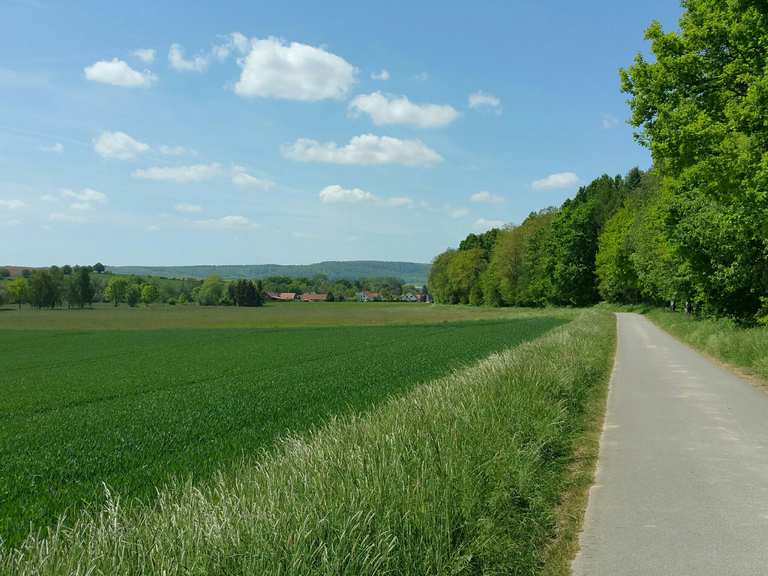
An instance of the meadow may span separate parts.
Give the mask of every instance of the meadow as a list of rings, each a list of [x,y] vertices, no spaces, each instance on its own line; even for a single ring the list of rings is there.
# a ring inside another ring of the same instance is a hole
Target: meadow
[[[198,485],[234,465],[261,459],[282,436],[308,433],[334,417],[373,410],[380,403],[494,353],[537,337],[566,321],[568,313],[519,313],[506,319],[485,319],[486,313],[469,309],[405,305],[320,305],[292,304],[252,311],[232,308],[160,310],[188,324],[270,323],[279,317],[282,328],[171,328],[148,330],[146,325],[159,326],[167,316],[156,317],[152,309],[2,312],[26,317],[23,330],[0,329],[3,369],[0,373],[0,462],[0,533],[8,546],[16,545],[31,531],[53,526],[65,512],[72,523],[83,510],[96,510],[104,503],[105,486],[125,500],[151,501],[166,482],[188,480]],[[68,330],[42,330],[42,320],[66,318]],[[285,327],[306,322],[337,322],[335,327]],[[99,330],[85,329],[96,317],[105,320]],[[106,329],[122,320],[123,331]],[[455,318],[480,318],[474,321],[455,321]],[[237,320],[232,311],[247,317]]]
[[[566,574],[597,447],[597,437],[615,340],[615,320],[607,311],[584,311],[562,326],[562,320],[530,317],[515,321],[349,329],[346,349],[357,349],[368,361],[358,365],[355,355],[341,357],[327,377],[354,373],[344,391],[345,402],[358,381],[378,372],[378,353],[364,347],[367,332],[393,337],[376,351],[397,348],[396,360],[381,370],[382,382],[395,382],[398,363],[407,362],[407,353],[422,349],[443,372],[418,386],[407,386],[375,406],[330,419],[310,434],[283,435],[274,448],[253,459],[242,459],[202,483],[178,478],[160,488],[152,502],[130,502],[120,490],[112,490],[101,508],[82,515],[68,527],[55,527],[12,549],[0,550],[0,571],[15,574],[340,574]],[[446,373],[444,364],[489,340],[497,340],[499,352]],[[281,394],[313,388],[307,380],[294,381],[313,364],[307,364],[283,382]],[[104,434],[100,427],[136,417],[138,411],[130,409],[82,434]],[[168,405],[166,415],[187,414],[185,393]],[[322,386],[312,396],[312,408],[334,396]],[[340,338],[317,328],[308,332],[331,341]],[[206,418],[207,426],[226,416],[224,410]],[[218,350],[239,347],[236,336]],[[57,339],[61,335],[32,333],[32,337]],[[49,430],[48,441],[57,444],[56,429]],[[330,356],[325,353],[315,366],[324,366]],[[245,399],[227,404],[255,406]],[[235,385],[239,399],[248,387]],[[149,402],[139,402],[141,410],[152,410]],[[397,347],[398,338],[407,338],[407,346]],[[144,452],[162,459],[162,451]],[[21,409],[31,409],[30,402],[21,402]],[[61,370],[62,361],[47,367]],[[206,402],[204,395],[190,403]],[[204,355],[204,345],[193,349]],[[402,374],[415,372],[412,364]]]

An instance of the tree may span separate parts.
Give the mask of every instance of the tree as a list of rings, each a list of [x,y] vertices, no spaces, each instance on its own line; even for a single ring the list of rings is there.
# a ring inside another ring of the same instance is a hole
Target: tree
[[[143,285],[141,291],[141,301],[147,306],[156,301],[159,297],[159,290],[156,285],[149,283]]]
[[[655,58],[651,62],[638,54],[633,65],[621,72],[623,90],[630,95],[631,123],[639,129],[637,139],[649,148],[661,176],[661,222],[683,282],[689,282],[691,297],[708,312],[749,320],[758,314],[763,296],[768,293],[768,115],[768,8],[764,0],[686,0],[679,32],[665,32],[657,21],[645,31]]]
[[[198,293],[198,303],[205,306],[216,305],[220,304],[225,294],[226,286],[220,276],[216,275],[210,275],[202,284]]]
[[[102,263],[98,262],[92,267],[94,272],[98,274],[102,274],[105,272],[106,268]]]
[[[105,290],[105,299],[112,302],[116,308],[120,303],[124,301],[127,295],[128,287],[128,282],[125,278],[117,276],[110,278]]]
[[[41,269],[35,271],[29,279],[28,288],[28,294],[29,302],[34,306],[38,308],[42,308],[46,307],[53,308],[61,303],[61,286],[57,280],[56,275],[48,270]]]
[[[73,270],[71,266],[69,265],[65,265],[61,268],[63,275],[67,276],[71,275]]]
[[[136,307],[141,300],[142,294],[142,290],[140,285],[136,284],[130,284],[127,289],[126,294],[126,301],[130,307]]]
[[[76,267],[74,270],[74,275],[68,279],[67,288],[67,302],[70,307],[75,306],[82,308],[87,304],[92,304],[95,294],[95,289],[90,278],[90,270],[86,267]]]
[[[229,287],[230,295],[232,300],[235,305],[249,307],[260,306],[263,304],[262,293],[261,295],[262,286],[261,282],[256,283],[245,279],[241,279],[236,282],[231,283]]]
[[[22,304],[26,302],[28,298],[28,281],[23,277],[18,277],[8,283],[7,288],[8,297],[10,302],[18,305],[19,309],[21,309]]]
[[[0,278],[6,278],[10,277],[10,270],[9,270],[6,268],[0,268]]]

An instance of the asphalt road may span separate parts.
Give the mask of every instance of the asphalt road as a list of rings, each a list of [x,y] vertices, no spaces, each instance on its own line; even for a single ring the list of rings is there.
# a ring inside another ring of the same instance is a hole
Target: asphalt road
[[[618,314],[618,347],[595,485],[591,490],[579,552],[572,566],[575,576],[710,576],[768,576],[768,395],[669,336],[639,314]]]

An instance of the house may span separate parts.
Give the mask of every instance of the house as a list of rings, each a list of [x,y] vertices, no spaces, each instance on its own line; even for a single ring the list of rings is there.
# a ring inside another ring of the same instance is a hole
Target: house
[[[379,292],[375,292],[364,291],[357,293],[357,297],[358,301],[362,302],[381,301],[383,300],[383,295]]]
[[[404,302],[421,302],[422,298],[420,294],[417,294],[410,292],[401,295],[399,299]]]
[[[328,300],[328,294],[324,293],[306,293],[301,295],[301,300],[307,302],[323,302]]]
[[[297,294],[293,292],[279,292],[281,293],[273,292],[267,292],[266,294],[268,299],[275,301],[293,301],[297,300]]]

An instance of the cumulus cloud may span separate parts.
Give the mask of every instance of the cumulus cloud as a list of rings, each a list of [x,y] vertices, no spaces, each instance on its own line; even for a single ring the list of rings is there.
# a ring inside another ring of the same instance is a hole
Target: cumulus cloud
[[[38,148],[40,151],[54,153],[59,153],[63,152],[64,148],[63,143],[57,142],[49,145],[40,145]]]
[[[146,144],[136,140],[124,132],[119,131],[115,132],[103,131],[94,141],[94,149],[98,154],[104,158],[124,160],[130,160],[150,150],[150,146]]]
[[[0,209],[13,210],[24,207],[26,205],[23,201],[15,199],[9,200],[4,200],[0,199]]]
[[[185,203],[179,203],[174,206],[174,210],[181,213],[197,213],[202,212],[202,207],[198,205],[191,204]]]
[[[96,82],[124,87],[148,87],[155,83],[158,78],[148,70],[140,72],[132,68],[124,61],[114,58],[110,61],[99,61],[83,69],[86,79]]]
[[[579,178],[574,172],[563,172],[549,175],[542,179],[534,181],[532,184],[533,189],[538,190],[555,189],[570,188],[579,184]]]
[[[232,52],[235,51],[241,54],[244,54],[248,52],[250,45],[248,38],[244,35],[238,32],[234,32],[226,36],[221,44],[215,45],[210,52],[218,59],[223,60],[227,59]]]
[[[266,191],[273,189],[276,185],[271,180],[259,178],[249,174],[245,168],[241,166],[234,166],[232,170],[232,183],[242,189],[252,189]]]
[[[154,49],[138,49],[132,52],[133,56],[145,63],[149,64],[154,62],[156,53]]]
[[[504,202],[504,198],[500,196],[492,194],[487,191],[482,191],[472,194],[470,197],[470,201],[474,203],[493,204],[498,204]]]
[[[473,224],[473,230],[480,232],[484,232],[490,230],[494,228],[502,228],[505,224],[505,222],[501,220],[478,218]]]
[[[371,134],[364,134],[351,139],[349,143],[340,147],[334,142],[321,143],[314,140],[302,138],[289,145],[284,146],[282,150],[284,156],[295,161],[326,163],[349,165],[366,165],[399,164],[410,166],[428,166],[442,162],[443,158],[436,152],[428,147],[418,140],[402,140],[391,137],[381,137]]]
[[[342,58],[321,48],[295,42],[287,44],[276,38],[251,39],[250,51],[241,64],[242,70],[240,77],[234,88],[235,93],[243,97],[260,97],[310,101],[344,97],[356,79],[357,69]]]
[[[359,204],[364,203],[373,204],[378,206],[395,208],[406,206],[413,204],[412,198],[404,197],[396,197],[380,198],[371,192],[356,188],[347,189],[339,185],[330,185],[322,189],[319,194],[320,201],[325,204]]]
[[[252,222],[246,217],[238,215],[232,215],[214,219],[198,220],[192,221],[196,225],[204,228],[228,230],[246,229],[259,227],[254,223]]]
[[[468,100],[468,104],[471,109],[488,108],[492,109],[499,113],[501,112],[501,100],[497,97],[491,94],[482,91],[478,91],[469,95]]]
[[[319,197],[322,203],[330,204],[343,203],[350,203],[372,202],[376,200],[376,196],[367,191],[358,188],[346,189],[338,185],[325,186],[320,192]]]
[[[427,128],[443,126],[452,123],[458,116],[458,112],[452,107],[448,105],[426,104],[419,104],[413,103],[406,97],[385,96],[380,92],[375,92],[367,95],[360,95],[354,98],[349,105],[350,112],[355,115],[363,113],[368,114],[376,125],[401,124],[411,125],[423,128]]]
[[[465,208],[453,208],[449,209],[449,218],[455,219],[459,219],[465,217],[470,211]]]
[[[209,57],[202,55],[198,55],[190,59],[185,58],[183,47],[178,44],[172,44],[169,50],[168,56],[168,60],[171,67],[178,71],[186,71],[203,72],[208,69],[209,61]]]
[[[390,78],[390,74],[387,69],[382,69],[380,72],[376,73],[372,73],[370,77],[374,80],[385,81],[389,80]]]
[[[213,178],[221,173],[221,166],[217,163],[210,164],[200,164],[181,166],[157,167],[153,167],[135,170],[131,175],[135,178],[159,181],[167,181],[179,183],[190,183],[203,181]]]

